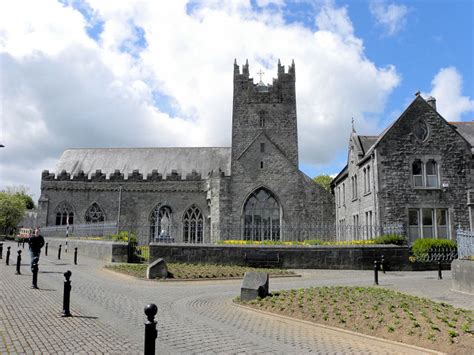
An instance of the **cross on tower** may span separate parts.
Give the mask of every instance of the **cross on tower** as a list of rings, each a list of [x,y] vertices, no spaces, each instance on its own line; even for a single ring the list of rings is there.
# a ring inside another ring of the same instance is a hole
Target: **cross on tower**
[[[260,82],[262,82],[262,77],[264,73],[263,71],[262,73],[261,69],[259,72],[256,73],[260,76]]]

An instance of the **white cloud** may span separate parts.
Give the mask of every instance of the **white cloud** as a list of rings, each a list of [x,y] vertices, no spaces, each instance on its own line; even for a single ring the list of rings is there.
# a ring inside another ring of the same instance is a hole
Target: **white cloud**
[[[388,4],[381,0],[371,1],[369,8],[371,13],[375,18],[378,25],[382,26],[385,30],[387,35],[391,36],[396,34],[403,29],[406,24],[407,17],[409,10],[405,5]]]
[[[361,131],[377,125],[368,114],[381,112],[388,96],[400,80],[394,66],[379,68],[364,55],[363,41],[355,35],[346,9],[326,3],[314,15],[317,31],[293,24],[285,24],[279,11],[253,13],[250,1],[217,3],[213,1],[201,3],[191,9],[185,1],[145,2],[109,2],[90,0],[89,5],[96,21],[103,21],[103,30],[94,42],[87,34],[90,19],[71,7],[52,1],[44,2],[34,10],[23,12],[28,6],[15,0],[0,8],[0,33],[2,122],[3,138],[7,147],[2,149],[1,178],[3,186],[19,182],[29,185],[38,198],[40,170],[50,168],[63,150],[70,147],[127,146],[230,146],[232,109],[232,65],[235,57],[241,65],[248,57],[252,76],[261,68],[266,73],[263,82],[269,82],[275,77],[278,57],[287,65],[295,59],[300,151],[300,161],[308,166],[330,162],[337,150],[345,148],[350,128],[350,117],[356,117]],[[143,31],[145,46],[135,46],[137,28]],[[20,174],[23,166],[30,170],[27,176]]]
[[[466,96],[462,96],[462,77],[454,67],[446,67],[448,68],[443,68],[437,73],[432,81],[432,88],[430,93],[423,93],[422,95],[426,98],[430,96],[436,97],[436,106],[439,113],[448,121],[459,121],[464,113],[474,112],[474,100],[471,98]]]

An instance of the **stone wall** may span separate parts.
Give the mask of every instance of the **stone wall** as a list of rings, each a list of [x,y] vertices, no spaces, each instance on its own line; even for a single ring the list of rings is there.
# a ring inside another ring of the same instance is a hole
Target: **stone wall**
[[[300,247],[268,246],[263,247],[249,246],[227,246],[176,244],[150,244],[150,262],[162,257],[168,262],[203,263],[245,265],[245,254],[264,253],[279,254],[282,268],[310,269],[339,269],[372,270],[374,265],[374,260],[380,260],[382,255],[391,270],[412,270],[413,266],[408,262],[409,252],[408,247],[386,246],[370,246],[344,247],[326,246]]]
[[[65,253],[66,243],[67,240],[68,251],[69,254],[74,253],[74,248],[78,247],[78,257],[79,261],[82,255],[92,258],[99,259],[108,262],[127,262],[128,250],[127,243],[108,241],[98,241],[76,240],[69,238],[68,240],[61,238],[55,238],[45,237],[45,242],[48,243],[48,254],[55,255],[51,253],[57,253],[57,249],[62,245],[62,253]],[[42,248],[44,254],[44,247],[43,249]]]
[[[379,195],[381,223],[407,223],[408,215],[408,208],[448,208],[451,222],[451,236],[455,235],[455,228],[459,225],[464,229],[469,229],[469,216],[467,206],[467,193],[470,183],[472,156],[470,145],[422,98],[418,97],[393,126],[378,146],[379,166]],[[414,188],[412,180],[411,167],[412,162],[416,159],[428,160],[432,158],[438,163],[440,187],[435,189]],[[423,120],[427,124],[429,132],[427,138],[424,142],[417,139],[413,132],[416,120]],[[443,181],[449,183],[449,187],[443,190],[442,186]]]

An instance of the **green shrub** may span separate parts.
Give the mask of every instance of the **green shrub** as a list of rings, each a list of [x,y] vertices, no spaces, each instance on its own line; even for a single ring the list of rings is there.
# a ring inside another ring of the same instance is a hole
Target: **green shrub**
[[[323,241],[319,239],[313,239],[309,240],[305,240],[305,243],[309,245],[322,245],[323,243]]]
[[[456,249],[457,245],[454,241],[445,239],[421,238],[416,240],[412,245],[412,252],[415,257],[417,261],[423,261],[428,257],[428,253],[431,248],[439,248]]]
[[[387,234],[378,237],[374,239],[375,244],[387,244],[402,245],[406,245],[407,241],[406,237],[400,235],[392,234]]]
[[[114,241],[123,242],[128,242],[130,236],[130,242],[137,242],[137,238],[135,234],[127,231],[122,231],[117,234],[113,234],[107,237],[110,239]]]

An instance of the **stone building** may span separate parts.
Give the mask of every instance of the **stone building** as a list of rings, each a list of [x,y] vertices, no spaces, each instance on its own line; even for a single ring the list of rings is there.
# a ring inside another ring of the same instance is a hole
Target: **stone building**
[[[411,241],[418,238],[455,238],[455,228],[472,228],[474,215],[473,209],[474,199],[473,189],[474,173],[473,145],[474,141],[474,122],[448,123],[436,110],[436,101],[431,96],[426,102],[418,93],[415,99],[400,116],[380,136],[366,136],[357,134],[354,129],[350,137],[347,166],[332,180],[332,188],[335,194],[336,216],[338,235],[341,239],[366,239],[378,234],[391,231],[387,226],[401,226]]]
[[[177,242],[201,243],[214,242],[221,239],[290,240],[314,237],[308,226],[334,223],[334,198],[298,169],[298,144],[294,62],[287,70],[279,62],[277,77],[271,85],[255,84],[249,76],[248,62],[241,68],[234,62],[233,86],[232,147],[206,148],[150,148],[70,149],[63,153],[57,164],[55,174],[45,170],[42,174],[38,221],[41,226],[58,226],[108,222],[117,223],[120,230],[136,232],[142,244],[164,237],[171,237]]]

